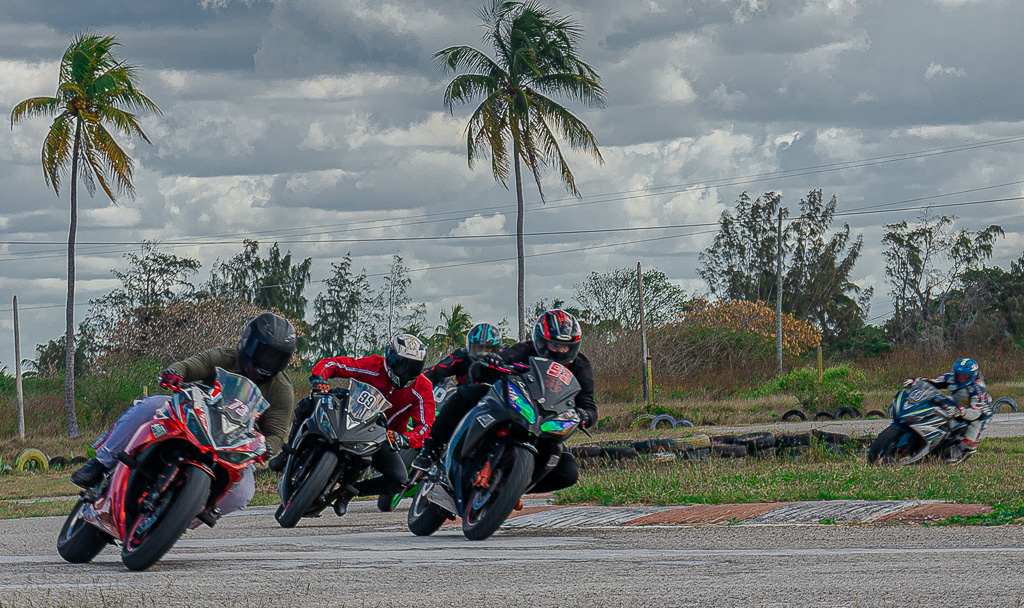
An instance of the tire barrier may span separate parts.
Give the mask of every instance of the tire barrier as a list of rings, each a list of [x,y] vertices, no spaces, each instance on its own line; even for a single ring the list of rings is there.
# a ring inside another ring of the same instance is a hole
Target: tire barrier
[[[848,419],[856,419],[861,417],[860,411],[853,407],[846,406],[835,409],[834,416],[835,420]]]
[[[768,459],[779,457],[796,458],[807,453],[816,445],[827,455],[842,456],[857,450],[866,450],[873,440],[874,436],[852,437],[847,434],[813,430],[805,433],[784,433],[758,432],[735,435],[721,435],[711,436],[700,434],[688,437],[649,439],[626,444],[622,442],[610,442],[575,445],[568,448],[581,467],[592,467],[604,465],[618,466],[627,461],[639,459],[651,463],[660,463],[688,460],[701,460],[712,456],[728,459],[741,459],[745,458]]]
[[[660,425],[668,425],[663,428],[674,428],[676,423],[675,417],[667,414],[662,414],[653,418],[650,423],[650,430],[657,430]]]
[[[38,470],[45,471],[49,468],[49,459],[44,453],[37,449],[31,448],[20,451],[14,462],[14,469],[20,472],[25,471],[27,467],[30,470],[37,468]]]
[[[814,421],[827,420],[835,420],[835,414],[827,411],[823,411],[821,412],[817,412],[814,416]]]
[[[1018,407],[1014,399],[1009,397],[1003,397],[994,401],[992,405],[992,410],[993,414],[999,412],[1001,407],[1005,406],[1009,408],[1010,411],[1014,413],[1018,411]]]
[[[886,413],[880,410],[874,409],[876,410],[871,410],[866,413],[864,417],[867,418],[877,417],[878,418],[886,418],[888,417]]]
[[[74,465],[83,464],[89,460],[84,456],[74,456],[69,461],[69,465]]]
[[[804,421],[808,420],[806,414],[800,410],[794,409],[788,411],[783,414],[781,419],[784,423],[792,420]]]
[[[61,456],[50,458],[48,463],[50,468],[66,467],[69,463],[69,459]]]

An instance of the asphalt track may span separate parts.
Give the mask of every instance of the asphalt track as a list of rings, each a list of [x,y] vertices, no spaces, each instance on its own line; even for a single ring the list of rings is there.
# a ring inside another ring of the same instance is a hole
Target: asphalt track
[[[215,528],[190,531],[163,560],[146,573],[127,572],[113,546],[88,565],[67,564],[56,555],[55,542],[63,517],[0,520],[0,607],[85,606],[377,607],[420,606],[576,607],[703,606],[1023,606],[1024,586],[1019,565],[1024,559],[1024,526],[980,527],[921,526],[954,513],[981,512],[983,506],[904,501],[828,501],[805,503],[671,507],[554,507],[535,497],[493,537],[480,543],[464,540],[457,525],[448,525],[432,537],[416,538],[405,528],[405,504],[392,514],[377,513],[373,501],[356,501],[343,519],[328,513],[290,530],[280,529],[267,508],[248,509],[224,518]],[[1024,435],[1024,414],[1002,414],[990,423],[987,436]],[[878,432],[870,426],[884,421],[847,421],[810,426],[838,432]],[[805,430],[797,423],[766,427],[779,431]],[[729,432],[743,432],[764,427],[729,428]]]

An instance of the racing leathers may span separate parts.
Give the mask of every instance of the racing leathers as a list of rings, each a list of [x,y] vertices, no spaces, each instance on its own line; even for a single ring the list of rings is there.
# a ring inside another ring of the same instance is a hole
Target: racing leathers
[[[455,428],[464,416],[473,408],[491,387],[483,381],[492,380],[490,374],[485,371],[476,383],[462,385],[448,400],[438,415],[423,449],[424,454],[434,454],[449,441]],[[593,426],[597,418],[592,367],[586,356],[580,353],[573,362],[566,365],[579,382],[581,389],[575,398],[575,406],[579,411],[584,427]],[[578,469],[575,459],[568,451],[563,451],[556,467],[533,488],[532,493],[547,492],[574,485],[578,479]],[[532,356],[538,356],[533,341],[523,341],[501,351],[496,355],[505,363],[524,363]]]
[[[457,349],[440,361],[424,371],[423,374],[431,382],[433,386],[438,386],[443,382],[445,378],[454,377],[456,385],[461,386],[471,382],[468,376],[470,367],[473,362],[469,356],[468,351],[464,349]]]
[[[992,400],[988,392],[983,378],[979,372],[973,382],[959,389],[950,389],[955,385],[954,372],[947,372],[941,376],[926,380],[940,389],[948,389],[954,407],[959,410],[957,416],[970,421],[964,440],[965,447],[972,451],[977,448],[977,443],[984,428],[992,414]]]
[[[371,355],[360,359],[343,356],[322,359],[311,369],[311,375],[323,378],[351,378],[370,385],[379,390],[391,405],[385,412],[389,431],[406,436],[410,448],[416,449],[421,448],[433,424],[436,409],[430,381],[421,375],[407,388],[395,388],[386,372],[384,356]],[[397,451],[382,449],[373,454],[372,465],[382,476],[361,481],[353,484],[362,496],[396,492],[408,481],[406,467]],[[295,414],[289,441],[293,439],[298,427],[312,412],[316,402],[308,396],[295,405]]]

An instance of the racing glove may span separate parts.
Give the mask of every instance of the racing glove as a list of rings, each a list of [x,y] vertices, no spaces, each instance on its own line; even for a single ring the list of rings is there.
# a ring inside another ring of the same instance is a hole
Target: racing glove
[[[163,388],[177,391],[181,389],[184,380],[182,376],[172,370],[168,369],[161,373],[159,380],[159,385]]]
[[[389,430],[387,433],[388,440],[394,450],[406,449],[410,447],[410,443],[408,438],[405,434],[399,433]]]
[[[321,376],[314,374],[310,376],[309,381],[310,386],[313,393],[323,394],[330,393],[331,387],[327,381]]]
[[[581,419],[580,426],[583,428],[591,428],[596,422],[596,415],[588,409],[577,408],[577,412]]]

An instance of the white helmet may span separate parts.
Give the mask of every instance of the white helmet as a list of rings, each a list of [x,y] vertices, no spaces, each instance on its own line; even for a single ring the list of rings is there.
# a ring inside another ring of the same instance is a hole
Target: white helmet
[[[398,334],[392,338],[384,349],[385,369],[392,383],[400,389],[412,385],[420,375],[423,369],[426,355],[426,346],[420,339],[410,334]]]

